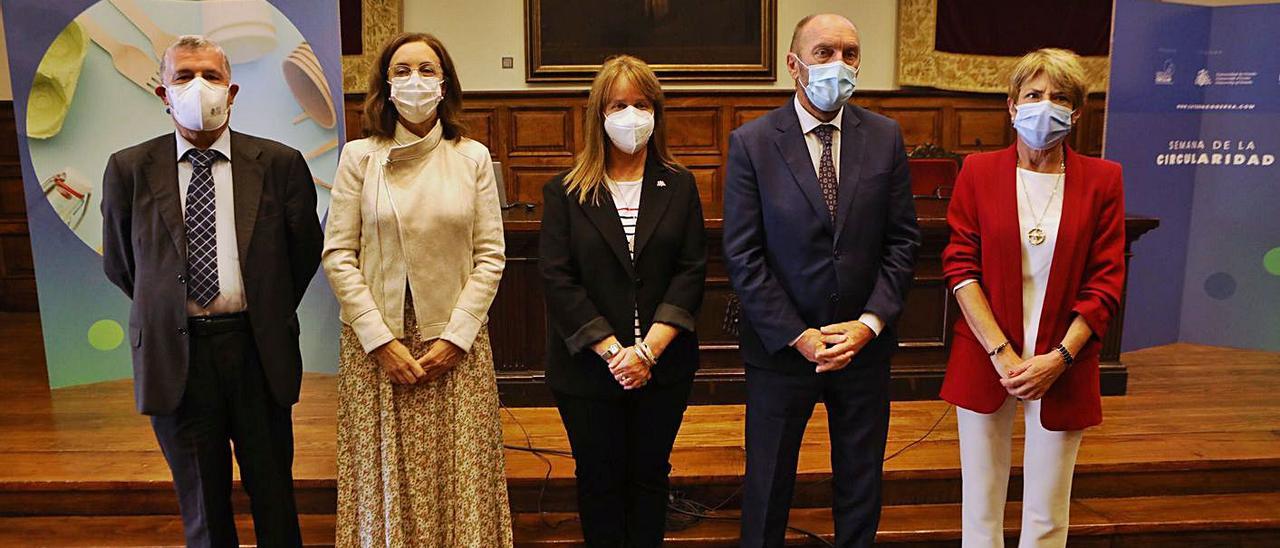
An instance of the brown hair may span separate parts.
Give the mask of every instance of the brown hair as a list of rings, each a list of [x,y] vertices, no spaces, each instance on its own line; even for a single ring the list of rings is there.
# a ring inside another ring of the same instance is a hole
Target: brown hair
[[[1066,93],[1073,109],[1078,109],[1084,106],[1087,95],[1087,77],[1077,54],[1069,50],[1053,48],[1045,48],[1029,52],[1019,60],[1011,75],[1008,96],[1011,101],[1017,103],[1021,89],[1026,83],[1043,73],[1054,87]]]
[[[414,42],[422,42],[428,45],[440,59],[443,80],[443,98],[437,109],[438,120],[442,127],[444,138],[450,140],[466,137],[467,129],[461,118],[462,112],[462,90],[454,64],[443,43],[433,35],[426,33],[401,33],[391,39],[382,47],[370,75],[363,110],[365,135],[390,139],[394,137],[398,118],[398,113],[394,105],[390,103],[389,64],[394,53],[403,45]]]
[[[576,194],[579,202],[598,204],[603,193],[606,171],[606,159],[612,146],[604,130],[605,110],[615,84],[624,79],[639,90],[653,104],[654,128],[646,146],[651,159],[655,157],[666,167],[674,169],[680,167],[669,151],[665,138],[664,95],[656,75],[644,61],[630,55],[619,55],[604,61],[593,82],[587,102],[583,125],[584,147],[575,156],[574,165],[565,178],[566,192],[570,195]]]

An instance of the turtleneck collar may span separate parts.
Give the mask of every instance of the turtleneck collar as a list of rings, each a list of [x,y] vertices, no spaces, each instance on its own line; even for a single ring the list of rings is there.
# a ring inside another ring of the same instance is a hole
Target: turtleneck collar
[[[421,138],[397,121],[394,138],[395,143],[388,152],[388,159],[393,162],[421,157],[426,155],[436,148],[442,139],[443,127],[438,119],[431,130]]]

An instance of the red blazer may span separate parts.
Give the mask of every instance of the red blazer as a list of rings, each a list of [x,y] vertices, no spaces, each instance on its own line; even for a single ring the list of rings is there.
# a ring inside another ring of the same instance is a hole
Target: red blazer
[[[1119,307],[1125,277],[1123,186],[1120,165],[1113,162],[1079,155],[1067,148],[1062,216],[1046,291],[1035,354],[1044,354],[1061,342],[1076,314],[1084,318],[1094,334],[1074,359],[1075,363],[1056,380],[1043,399],[1040,418],[1046,429],[1058,431],[1078,430],[1101,423],[1099,360],[1101,341]],[[1022,310],[1021,234],[1017,213],[1016,148],[1012,146],[1004,150],[967,156],[959,174],[948,212],[950,240],[942,255],[943,269],[949,288],[968,278],[978,278],[999,326],[1019,354],[1023,347]],[[957,406],[980,413],[994,413],[1008,397],[987,354],[963,318],[957,322],[941,396]]]

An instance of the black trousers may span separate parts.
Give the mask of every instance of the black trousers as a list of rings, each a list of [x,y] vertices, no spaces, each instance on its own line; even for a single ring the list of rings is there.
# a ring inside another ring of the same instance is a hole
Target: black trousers
[[[874,542],[881,511],[881,480],[889,417],[888,362],[881,365],[852,364],[841,370],[829,373],[796,375],[750,366],[746,366],[747,414],[746,433],[747,459],[741,535],[743,547],[783,547],[794,489],[798,456],[804,432],[817,402],[821,399],[827,408],[830,435],[836,544],[840,547],[871,546]]]
[[[241,482],[249,495],[258,545],[266,547],[301,547],[300,533],[292,483],[293,438],[290,406],[279,406],[271,396],[247,320],[242,315],[239,320],[222,320],[213,325],[190,324],[190,362],[183,400],[173,415],[152,416],[152,426],[170,468],[179,500],[188,547],[227,547],[239,545],[232,506],[232,447],[240,470]]]
[[[579,514],[585,542],[590,547],[626,548],[659,546],[663,543],[668,495],[671,451],[683,418],[692,386],[692,378],[667,386],[651,385],[626,393],[619,399],[594,399],[555,393],[558,408],[568,434],[576,466]]]

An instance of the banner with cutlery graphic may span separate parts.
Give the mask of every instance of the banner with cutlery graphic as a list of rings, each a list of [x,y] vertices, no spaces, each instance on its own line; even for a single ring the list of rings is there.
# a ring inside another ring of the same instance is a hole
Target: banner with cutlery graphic
[[[231,113],[230,127],[238,131],[279,141],[302,152],[310,165],[319,199],[316,214],[323,220],[328,210],[330,185],[336,169],[339,143],[344,143],[338,3],[305,0],[1,0],[3,12],[42,325],[51,387],[58,387],[130,378],[130,348],[126,341],[129,301],[103,276],[101,254],[102,220],[100,210],[102,175],[109,155],[116,151],[175,130],[172,121],[154,90],[161,85],[160,57],[180,35],[199,34],[220,44],[232,64],[232,81],[241,86]],[[337,305],[322,275],[318,272],[299,311],[305,365],[308,371],[335,372],[339,329]]]

